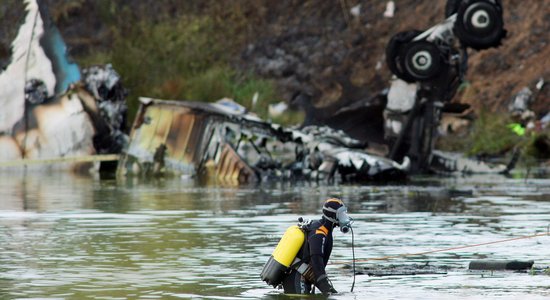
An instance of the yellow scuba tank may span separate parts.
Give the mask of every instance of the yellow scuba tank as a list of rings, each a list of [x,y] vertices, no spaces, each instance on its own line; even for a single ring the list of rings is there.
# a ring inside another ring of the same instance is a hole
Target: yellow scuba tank
[[[284,274],[294,261],[305,240],[305,235],[304,231],[295,225],[288,228],[282,237],[269,259],[266,263],[261,273],[261,279],[270,285],[275,287],[283,281]]]

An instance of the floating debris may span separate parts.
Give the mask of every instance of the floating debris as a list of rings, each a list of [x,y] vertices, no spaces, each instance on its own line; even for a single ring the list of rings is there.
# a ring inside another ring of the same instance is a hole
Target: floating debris
[[[517,270],[515,271],[522,270],[527,270],[532,268],[534,264],[534,261],[503,260],[475,260],[470,262],[469,267],[470,270]]]
[[[369,267],[365,267],[357,269],[356,274],[359,275],[378,276],[376,277],[389,276],[411,276],[418,275],[441,274],[447,274],[451,267],[447,266],[436,266],[428,264],[412,264],[408,265],[394,265]]]

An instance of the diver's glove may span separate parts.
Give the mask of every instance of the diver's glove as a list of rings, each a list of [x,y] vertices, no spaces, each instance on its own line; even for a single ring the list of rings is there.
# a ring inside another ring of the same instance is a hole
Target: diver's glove
[[[337,292],[329,281],[327,276],[326,274],[321,276],[317,279],[315,286],[316,285],[319,290],[325,295],[333,294],[337,293]]]

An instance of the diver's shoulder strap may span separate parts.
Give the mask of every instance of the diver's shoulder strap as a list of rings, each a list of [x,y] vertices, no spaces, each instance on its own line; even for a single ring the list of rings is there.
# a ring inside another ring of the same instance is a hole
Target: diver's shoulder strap
[[[307,253],[309,253],[309,240],[308,240],[310,233],[317,229],[314,225],[314,221],[313,223],[310,219],[307,219],[302,222],[298,223],[298,227],[304,232],[305,236],[305,240],[303,246],[302,246]]]

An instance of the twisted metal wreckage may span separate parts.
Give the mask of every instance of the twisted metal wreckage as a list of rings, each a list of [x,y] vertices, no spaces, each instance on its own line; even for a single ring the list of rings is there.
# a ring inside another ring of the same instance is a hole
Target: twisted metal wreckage
[[[251,114],[247,113],[244,108],[233,102],[227,100],[212,104],[197,102],[167,101],[141,98],[141,106],[132,129],[130,144],[119,165],[118,174],[139,173],[154,174],[166,169],[189,175],[198,175],[230,182],[255,182],[273,179],[292,180],[296,179],[352,181],[387,180],[404,178],[408,168],[408,162],[400,164],[386,158],[366,153],[363,143],[348,137],[341,131],[335,131],[327,127],[307,127],[300,130],[286,128],[265,122]]]
[[[387,104],[384,115],[389,151],[388,158],[367,151],[366,144],[348,137],[345,133],[325,127],[308,127],[300,129],[289,129],[263,121],[232,101],[222,100],[217,103],[205,103],[185,101],[169,101],[143,98],[129,137],[125,134],[126,92],[120,83],[120,78],[110,65],[93,67],[82,71],[67,59],[64,43],[58,31],[35,0],[26,0],[27,16],[13,44],[13,61],[0,76],[0,103],[6,109],[0,112],[0,167],[3,161],[72,157],[121,152],[116,175],[124,176],[132,174],[151,175],[170,173],[240,183],[270,180],[321,180],[350,181],[393,180],[405,178],[408,173],[426,171],[496,173],[508,171],[512,166],[494,166],[437,151],[433,147],[441,114],[454,94],[466,71],[467,62],[466,47],[481,49],[497,46],[504,35],[501,1],[483,0],[449,1],[447,5],[448,19],[425,32],[414,31],[397,34],[389,43],[387,49],[388,66],[396,76],[387,95]],[[88,162],[56,164],[70,168],[90,167]],[[472,42],[470,29],[477,37],[481,32],[485,39]],[[462,45],[460,52],[453,46],[456,42],[455,32]]]
[[[89,169],[94,158],[87,160],[83,158],[98,154],[119,153],[127,143],[127,137],[124,133],[125,127],[126,104],[125,100],[126,92],[120,83],[120,78],[110,65],[91,67],[80,72],[79,67],[67,58],[65,44],[58,30],[47,16],[46,9],[38,4],[36,0],[26,0],[26,17],[12,45],[12,61],[0,75],[0,159],[0,166],[12,169],[20,169],[21,165],[33,169]],[[54,164],[41,164],[45,161],[59,162]]]
[[[448,0],[445,9],[445,20],[425,31],[409,30],[397,33],[391,39],[386,48],[386,61],[389,68],[396,77],[392,81],[384,114],[386,139],[391,150],[388,157],[399,161],[407,155],[412,161],[411,170],[415,172],[429,171],[448,173],[506,173],[514,167],[519,153],[514,153],[512,160],[506,165],[491,165],[465,158],[458,154],[446,153],[434,149],[435,142],[443,113],[461,114],[470,106],[450,102],[464,79],[468,66],[468,48],[480,51],[499,46],[507,33],[504,27],[502,0]]]

